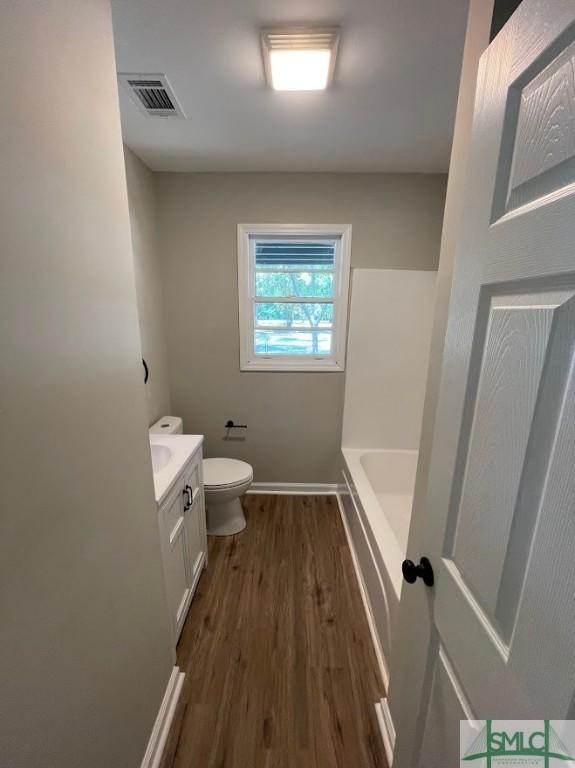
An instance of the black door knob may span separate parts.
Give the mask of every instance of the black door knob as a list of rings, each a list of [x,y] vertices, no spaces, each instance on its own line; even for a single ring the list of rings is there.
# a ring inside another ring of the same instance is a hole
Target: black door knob
[[[432,567],[430,561],[425,557],[421,557],[418,565],[414,564],[413,561],[407,559],[402,562],[402,573],[405,581],[411,584],[415,583],[418,578],[421,578],[424,584],[429,587],[432,587],[434,583],[434,576]]]

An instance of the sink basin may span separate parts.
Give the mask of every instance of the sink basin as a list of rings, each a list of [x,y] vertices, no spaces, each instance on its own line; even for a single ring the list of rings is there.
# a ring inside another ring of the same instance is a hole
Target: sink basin
[[[169,447],[159,444],[151,444],[151,451],[153,471],[157,472],[163,469],[170,461],[172,456],[172,452]]]
[[[152,462],[154,491],[157,504],[161,504],[166,499],[167,495],[181,473],[185,466],[196,451],[201,450],[203,435],[185,435],[181,434],[165,435],[150,434],[150,447]]]

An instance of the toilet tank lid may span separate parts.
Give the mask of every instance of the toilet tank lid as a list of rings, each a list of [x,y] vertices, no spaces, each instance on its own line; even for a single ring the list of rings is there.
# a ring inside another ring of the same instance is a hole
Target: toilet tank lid
[[[149,434],[183,434],[183,423],[181,417],[175,416],[163,416],[149,428]]]

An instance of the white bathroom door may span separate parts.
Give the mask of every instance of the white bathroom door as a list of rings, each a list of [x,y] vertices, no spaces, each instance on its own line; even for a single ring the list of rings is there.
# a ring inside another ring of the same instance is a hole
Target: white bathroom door
[[[400,760],[401,767],[449,768],[458,765],[459,718],[566,718],[575,716],[575,6],[572,0],[526,0],[482,57],[479,74],[464,215],[458,245],[430,467],[426,525],[421,554],[428,557],[436,574],[431,603],[432,638],[424,700],[413,703],[413,716],[419,723],[411,761]],[[419,580],[403,589],[429,589]],[[414,633],[422,616],[410,615]]]

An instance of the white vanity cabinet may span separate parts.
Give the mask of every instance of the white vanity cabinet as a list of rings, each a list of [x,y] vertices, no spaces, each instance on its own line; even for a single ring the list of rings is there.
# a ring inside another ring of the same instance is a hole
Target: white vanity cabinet
[[[193,595],[203,567],[207,566],[207,542],[204,498],[202,476],[202,450],[200,445],[180,470],[167,492],[159,503],[159,525],[166,592],[171,621],[174,644],[178,641]]]

